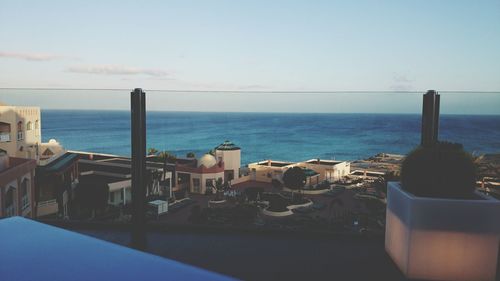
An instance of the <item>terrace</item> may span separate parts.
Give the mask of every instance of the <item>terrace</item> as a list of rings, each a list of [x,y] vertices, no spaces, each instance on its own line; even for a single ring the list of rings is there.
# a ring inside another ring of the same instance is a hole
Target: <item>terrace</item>
[[[235,223],[233,218],[239,218],[238,202],[229,200],[220,210],[210,209],[208,222],[190,221],[197,208],[205,208],[212,197],[206,195],[190,194],[188,199],[179,200],[169,207],[169,213],[155,220],[145,221],[141,225],[146,243],[141,249],[146,252],[192,265],[235,278],[247,280],[274,280],[278,279],[297,280],[311,279],[320,280],[369,280],[373,278],[391,280],[406,280],[384,250],[383,212],[377,204],[384,201],[371,194],[370,188],[362,187],[356,188],[328,185],[325,194],[304,194],[312,205],[291,210],[291,215],[283,218],[268,216],[261,212],[247,223]],[[135,222],[59,220],[43,219],[42,222],[127,247],[137,247],[133,233],[137,228]],[[80,157],[79,168],[83,175],[100,174],[119,175],[124,179],[134,179],[134,155],[130,158],[110,154],[71,152]],[[284,211],[293,202],[271,199],[277,194],[284,193],[269,182],[255,181],[249,180],[235,185],[233,190],[242,191],[246,188],[257,186],[275,195],[261,197],[262,201],[276,201],[270,211]],[[345,161],[312,159],[302,162],[308,177],[313,177],[312,185],[319,185],[318,173],[311,166],[326,166],[327,171]],[[255,163],[261,167],[265,166],[278,170],[297,163],[272,160]],[[151,161],[151,157],[145,157],[144,166],[149,170],[163,169],[165,164]],[[380,177],[385,169],[370,171],[360,168],[358,175]],[[177,162],[193,165],[193,159],[177,158]],[[375,157],[371,164],[383,165]],[[396,159],[397,155],[380,157]],[[133,133],[133,141],[137,141],[138,135]],[[390,165],[397,166],[400,162],[394,161]],[[168,168],[174,168],[172,164],[167,163]]]

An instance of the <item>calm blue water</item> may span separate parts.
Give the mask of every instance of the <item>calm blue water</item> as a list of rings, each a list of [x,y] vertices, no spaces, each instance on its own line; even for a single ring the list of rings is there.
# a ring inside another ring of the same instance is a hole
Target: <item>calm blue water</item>
[[[405,154],[420,142],[420,115],[384,114],[307,114],[261,113],[149,112],[147,116],[147,146],[170,151],[179,156],[184,156],[188,152],[193,151],[199,156],[228,138],[242,148],[242,160],[244,164],[265,159],[297,161],[313,158],[352,160],[368,157],[381,152]],[[130,155],[130,113],[126,111],[87,111],[43,110],[42,117],[43,140],[47,141],[52,138],[59,140],[67,149],[126,155]],[[462,143],[468,151],[476,153],[487,153],[500,152],[500,116],[442,115],[440,121],[440,139]]]

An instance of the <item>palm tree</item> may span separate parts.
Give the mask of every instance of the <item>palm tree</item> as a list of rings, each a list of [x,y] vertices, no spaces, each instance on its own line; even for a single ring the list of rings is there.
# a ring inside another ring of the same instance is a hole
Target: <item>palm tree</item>
[[[159,152],[158,151],[156,148],[152,147],[151,146],[148,150],[148,155],[155,155]]]
[[[164,162],[173,163],[177,159],[175,155],[167,151],[162,151],[158,153],[158,158]]]

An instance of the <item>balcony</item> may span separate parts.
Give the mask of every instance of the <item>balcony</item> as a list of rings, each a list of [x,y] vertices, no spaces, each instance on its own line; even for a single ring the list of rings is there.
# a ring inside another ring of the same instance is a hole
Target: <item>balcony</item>
[[[0,142],[10,142],[11,140],[10,133],[8,132],[1,132],[0,135]]]
[[[28,195],[24,195],[23,197],[22,195],[21,202],[22,210],[23,212],[30,207],[30,202],[29,197]]]
[[[42,217],[48,215],[56,214],[58,211],[58,204],[55,198],[51,200],[37,202],[37,215],[38,217]]]

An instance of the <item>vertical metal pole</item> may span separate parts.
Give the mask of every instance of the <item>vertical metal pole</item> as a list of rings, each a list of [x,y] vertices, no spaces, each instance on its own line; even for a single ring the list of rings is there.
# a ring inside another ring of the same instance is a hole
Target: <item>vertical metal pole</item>
[[[146,127],[145,104],[145,94],[140,88],[136,88],[131,94],[131,135],[132,157],[131,169],[132,181],[132,233],[131,246],[136,249],[141,250],[145,250],[146,246],[145,218],[146,200],[146,194],[145,190],[146,180]]]
[[[440,97],[438,93],[434,90],[430,90],[425,94],[423,96],[422,119],[421,145],[426,146],[435,144],[438,140],[439,118]]]

